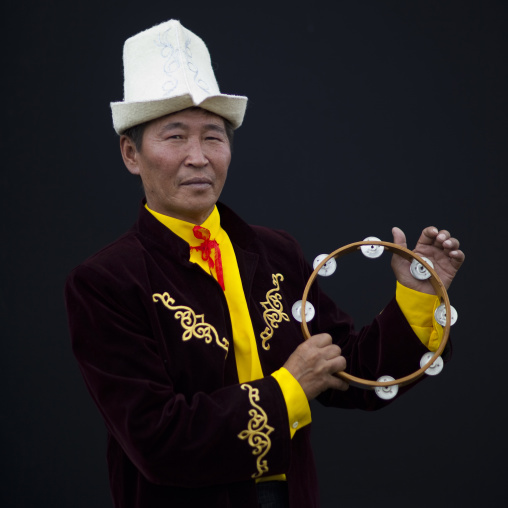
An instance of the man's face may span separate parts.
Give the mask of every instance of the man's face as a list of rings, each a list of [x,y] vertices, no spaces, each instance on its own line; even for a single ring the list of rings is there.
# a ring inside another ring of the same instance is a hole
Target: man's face
[[[223,118],[201,109],[188,109],[155,120],[148,124],[144,132],[141,150],[137,151],[133,142],[125,136],[120,138],[121,149],[125,164],[131,173],[141,175],[148,206],[154,211],[196,224],[202,224],[212,211],[220,195],[225,182],[231,158],[231,152]]]

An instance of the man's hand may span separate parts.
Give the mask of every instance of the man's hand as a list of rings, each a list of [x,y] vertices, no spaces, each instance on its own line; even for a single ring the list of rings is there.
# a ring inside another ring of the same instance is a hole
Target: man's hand
[[[330,388],[341,390],[347,390],[349,384],[333,374],[346,369],[346,360],[341,354],[340,347],[332,343],[332,337],[328,334],[320,334],[311,337],[299,346],[288,359],[284,366],[295,378],[301,385],[308,399],[311,400],[327,389]]]
[[[459,248],[459,242],[456,238],[452,238],[449,232],[445,230],[438,231],[436,227],[428,227],[423,230],[414,250],[417,254],[428,259],[433,263],[434,269],[438,274],[442,281],[446,289],[448,289],[455,275],[465,259],[465,255]],[[398,281],[403,285],[420,292],[431,294],[436,294],[429,280],[419,280],[413,277],[410,272],[410,262],[395,253],[392,258],[392,268]],[[405,235],[401,229],[394,227],[392,231],[394,243],[407,248],[406,239]]]

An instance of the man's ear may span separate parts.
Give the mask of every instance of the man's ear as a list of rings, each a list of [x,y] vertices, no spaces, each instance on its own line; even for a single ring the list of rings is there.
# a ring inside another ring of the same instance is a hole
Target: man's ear
[[[123,160],[125,165],[130,173],[135,175],[139,175],[140,173],[138,161],[138,152],[135,145],[134,141],[129,137],[125,135],[121,135],[120,140],[120,149]]]

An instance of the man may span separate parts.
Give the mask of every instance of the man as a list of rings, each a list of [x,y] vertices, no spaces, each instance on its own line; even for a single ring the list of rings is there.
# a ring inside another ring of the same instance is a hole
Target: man
[[[437,348],[443,331],[431,318],[437,299],[428,280],[417,280],[410,274],[407,261],[395,255],[392,264],[398,283],[396,297],[370,325],[355,333],[350,319],[314,285],[308,297],[317,313],[309,325],[313,336],[304,342],[298,321],[292,318],[291,307],[300,299],[311,272],[297,243],[284,232],[249,226],[219,201],[231,158],[232,130],[242,125],[247,98],[220,94],[205,44],[174,19],[129,38],[124,47],[125,101],[112,104],[114,127],[120,135],[121,154],[128,171],[141,177],[146,198],[141,205],[139,219],[130,231],[76,268],[67,279],[66,296],[73,347],[88,388],[105,420],[108,433],[108,461],[112,494],[116,507],[317,507],[317,486],[310,443],[311,416],[308,401],[317,397],[325,405],[374,409],[386,403],[369,391],[351,387],[334,374],[343,370],[371,380],[388,373],[397,379],[414,371],[424,353]],[[448,232],[425,228],[415,250],[432,261],[447,288],[464,259],[459,243]],[[405,245],[404,233],[394,227],[394,242]]]

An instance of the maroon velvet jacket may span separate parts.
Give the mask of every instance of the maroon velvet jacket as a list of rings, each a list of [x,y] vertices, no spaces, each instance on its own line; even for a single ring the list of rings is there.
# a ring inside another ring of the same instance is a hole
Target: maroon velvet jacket
[[[233,242],[265,377],[241,386],[238,381],[230,318],[225,298],[218,283],[189,260],[189,246],[141,207],[139,220],[129,232],[84,262],[70,274],[65,291],[73,349],[88,388],[103,417],[108,431],[108,463],[113,500],[117,508],[220,507],[256,508],[255,479],[261,475],[287,474],[291,508],[317,508],[317,484],[310,442],[310,426],[300,429],[291,440],[284,398],[276,380],[269,374],[280,368],[303,339],[299,323],[292,318],[291,307],[301,297],[311,271],[297,243],[284,232],[249,226],[224,206],[219,204],[221,223]],[[348,372],[372,380],[386,373],[398,378],[415,371],[425,350],[393,300],[370,326],[356,333],[350,320],[314,283],[308,299],[316,307],[316,317],[309,324],[312,333],[329,331],[348,359]],[[346,392],[325,392],[319,400],[326,405],[374,409],[384,404],[373,392],[352,387]],[[283,309],[278,308],[277,294]]]

